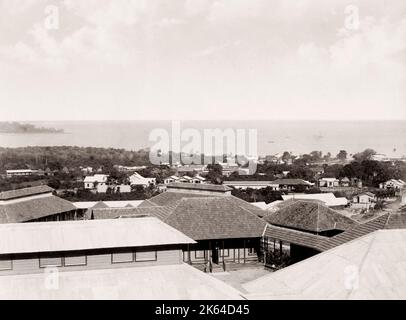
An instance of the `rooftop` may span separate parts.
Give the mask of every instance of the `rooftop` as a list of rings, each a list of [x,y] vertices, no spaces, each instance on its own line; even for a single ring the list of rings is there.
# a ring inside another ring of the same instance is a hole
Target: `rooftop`
[[[51,193],[55,190],[45,185],[40,186],[33,187],[27,188],[14,190],[6,191],[0,193],[0,200],[8,200],[26,197],[36,195],[47,193]]]
[[[193,240],[156,218],[148,217],[149,218],[127,219],[124,221],[120,219],[114,220],[97,220],[37,223],[13,224],[8,224],[0,225],[0,254],[13,254],[22,253],[45,252],[71,251],[108,248],[117,248],[151,246],[162,245],[195,243]]]
[[[300,179],[278,179],[272,182],[273,184],[284,185],[299,185],[312,186],[313,184],[307,181]]]
[[[231,197],[216,197],[212,198],[184,198],[168,217],[164,221],[181,232],[196,240],[224,239],[245,238],[254,238],[262,236],[266,223],[255,214],[242,206]]]
[[[228,187],[224,185],[204,184],[183,183],[172,183],[167,186],[168,189],[175,189],[194,190],[209,191],[213,191],[221,193],[224,193],[228,191],[232,191],[233,189]]]
[[[304,194],[286,195],[282,195],[283,200],[297,199],[300,200],[317,200],[322,201],[325,205],[329,207],[338,206],[344,206],[348,204],[348,200],[344,197],[337,198],[333,193],[320,193],[316,194]]]
[[[76,210],[76,207],[70,202],[55,196],[51,195],[46,197],[33,199],[29,199],[25,201],[21,201],[2,205],[0,205],[0,223],[14,223],[25,222],[42,218],[48,216]]]
[[[367,235],[307,259],[276,272],[245,284],[244,288],[250,293],[247,297],[253,299],[406,299],[406,248],[404,244],[406,240],[406,230],[379,230]]]
[[[341,230],[343,231],[355,226],[357,222],[329,208],[318,201],[293,200],[291,204],[283,206],[280,210],[266,216],[266,221],[274,225],[311,232],[319,232],[331,230]]]
[[[0,277],[0,299],[25,300],[153,300],[237,300],[243,299],[240,292],[225,283],[186,264],[171,265],[148,267],[139,267],[114,269],[61,272],[58,276],[59,289],[50,290],[45,287],[47,274],[46,273]]]

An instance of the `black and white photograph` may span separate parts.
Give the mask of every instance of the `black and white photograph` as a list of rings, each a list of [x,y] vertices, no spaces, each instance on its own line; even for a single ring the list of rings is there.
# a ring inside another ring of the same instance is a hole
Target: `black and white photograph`
[[[105,301],[154,301],[150,316],[157,319],[173,316],[181,318],[252,315],[257,301],[406,300],[406,0],[0,0],[0,300]],[[194,308],[181,303],[201,302]]]

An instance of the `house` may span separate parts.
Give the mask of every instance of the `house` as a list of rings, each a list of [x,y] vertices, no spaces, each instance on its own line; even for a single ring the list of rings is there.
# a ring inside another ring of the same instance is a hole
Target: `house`
[[[338,179],[334,178],[322,178],[320,179],[319,180],[319,187],[333,188],[341,186],[340,185],[340,181]]]
[[[0,194],[0,224],[45,221],[60,221],[80,219],[82,218],[82,213],[70,202],[53,195],[54,189],[44,185],[40,186],[27,188],[2,192]]]
[[[44,171],[28,169],[23,169],[19,170],[6,170],[6,176],[7,178],[18,177],[25,177],[32,176],[45,175]]]
[[[268,215],[263,218],[271,225],[268,225],[264,234],[263,252],[265,252],[265,261],[266,265],[272,265],[280,261],[275,261],[276,256],[280,259],[284,254],[291,263],[303,260],[320,252],[320,248],[318,245],[327,239],[340,234],[356,226],[357,222],[326,206],[322,202],[311,200],[288,200],[290,204],[285,204],[276,211]]]
[[[305,189],[306,190],[311,188],[314,184],[309,182],[302,179],[278,179],[272,182],[273,185],[277,185],[279,186],[279,190],[293,191],[297,191],[301,189]]]
[[[145,178],[139,174],[137,173],[135,173],[129,177],[130,182],[131,186],[142,186],[145,188],[156,185],[156,178]]]
[[[166,215],[156,211],[152,213],[166,223],[185,234],[194,239],[197,243],[184,248],[183,255],[184,261],[190,264],[203,265],[208,272],[214,269],[219,269],[226,270],[228,264],[244,264],[251,261],[256,263],[261,256],[259,252],[261,238],[265,228],[266,223],[256,215],[257,208],[253,206],[253,211],[249,211],[234,200],[233,197],[223,196],[224,197],[205,198],[207,197],[195,198],[183,198],[174,209]],[[154,201],[153,197],[150,201]]]
[[[84,188],[87,190],[96,190],[98,186],[103,187],[107,185],[108,179],[109,176],[104,174],[96,174],[92,176],[86,176],[84,180]]]
[[[186,175],[193,176],[196,174],[208,173],[207,172],[207,166],[203,165],[185,165],[177,168],[177,175],[181,176]]]
[[[231,195],[232,188],[222,185],[204,184],[198,185],[200,184],[184,183],[172,183],[167,186],[168,191],[175,192],[182,192],[180,193],[186,192],[190,194],[196,194],[208,196],[214,195],[215,196]]]
[[[224,180],[223,185],[237,189],[245,190],[248,189],[261,189],[270,188],[273,190],[278,190],[280,185],[276,184],[275,184],[271,181],[253,181],[243,180],[241,181],[225,181]]]
[[[135,218],[141,216],[154,216],[195,240],[198,243],[183,248],[183,261],[195,265],[207,271],[220,270],[225,270],[229,264],[257,263],[262,256],[259,252],[260,243],[266,222],[259,217],[265,213],[253,205],[231,195],[228,187],[220,185],[200,184],[189,184],[175,183],[168,186],[168,191],[146,200],[136,208],[112,209],[96,209],[92,211],[90,218],[97,219]]]
[[[92,174],[93,172],[93,168],[89,166],[87,167],[81,167],[83,166],[79,167],[79,168],[83,174],[87,175],[88,174]]]
[[[393,190],[397,192],[398,192],[403,189],[406,188],[406,182],[402,181],[404,180],[396,179],[391,179],[379,185],[380,189]]]
[[[222,163],[224,162],[217,163],[221,166],[222,170],[222,175],[226,177],[228,177],[235,172],[238,172],[239,170],[239,165],[236,163],[234,161]]]
[[[349,187],[351,186],[351,182],[349,178],[347,177],[345,177],[341,179],[340,182],[340,186],[343,187]]]
[[[61,222],[57,224],[44,223],[12,224],[0,226],[0,299],[47,299],[54,300],[87,299],[152,299],[156,300],[189,299],[242,299],[238,291],[182,262],[182,247],[195,244],[193,240],[156,218],[148,218]]]
[[[348,201],[345,197],[341,197],[337,198],[333,193],[319,193],[317,194],[304,194],[286,195],[282,195],[283,200],[287,201],[292,199],[301,200],[317,200],[323,203],[328,207],[337,209],[342,208],[348,205]]]
[[[267,300],[280,299],[309,300],[318,299],[341,300],[377,300],[386,299],[391,300],[406,299],[406,275],[405,268],[401,267],[406,264],[406,253],[404,246],[406,239],[406,230],[379,230],[352,241],[343,244],[303,261],[276,272],[264,276],[244,284],[243,288],[249,292],[245,297],[249,299],[263,299]]]
[[[164,183],[165,185],[176,182],[179,182],[180,178],[176,176],[171,176],[169,177],[165,179],[164,178]]]
[[[366,209],[368,210],[374,207],[376,203],[377,199],[376,195],[370,192],[363,192],[353,197],[353,201],[352,202],[351,207],[355,209]]]

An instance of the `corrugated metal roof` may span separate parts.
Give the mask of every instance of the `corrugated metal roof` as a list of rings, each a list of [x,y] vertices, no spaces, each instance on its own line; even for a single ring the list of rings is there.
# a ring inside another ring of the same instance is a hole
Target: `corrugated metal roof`
[[[208,300],[239,300],[243,299],[240,292],[225,283],[186,264],[177,264],[175,265],[168,265],[148,267],[119,268],[100,270],[89,270],[65,272],[59,272],[58,277],[59,285],[57,289],[50,290],[46,288],[48,274],[44,273],[14,276],[0,276],[0,300],[76,300],[80,299],[87,300]]]
[[[242,286],[249,291],[248,298],[257,299],[406,299],[406,230],[379,230],[330,250],[307,259],[276,272],[257,279]]]
[[[149,217],[136,219],[97,220],[39,223],[13,224],[8,224],[0,225],[0,254],[69,251],[108,248],[135,247],[163,245],[195,243],[194,241],[185,235],[156,218]]]

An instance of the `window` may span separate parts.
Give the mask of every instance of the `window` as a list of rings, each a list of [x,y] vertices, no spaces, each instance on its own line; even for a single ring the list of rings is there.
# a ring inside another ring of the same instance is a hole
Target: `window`
[[[40,268],[53,267],[62,267],[62,259],[61,255],[56,254],[52,253],[48,253],[50,254],[41,254],[39,259],[40,267]]]
[[[65,254],[64,263],[64,264],[66,267],[73,266],[86,266],[87,264],[87,258],[85,255],[81,255],[72,253],[67,253],[69,254]]]
[[[195,259],[204,259],[206,255],[206,251],[204,250],[200,250],[202,251],[195,251]]]
[[[131,251],[122,251],[124,252],[120,252],[112,253],[112,262],[113,264],[118,263],[125,263],[134,262],[134,253]]]
[[[12,264],[11,256],[9,255],[1,255],[0,258],[0,271],[12,270],[13,267]]]
[[[157,259],[157,251],[137,251],[135,254],[135,259],[137,262],[152,261],[156,261]]]
[[[229,249],[223,249],[222,253],[223,257],[229,257],[230,255]]]

